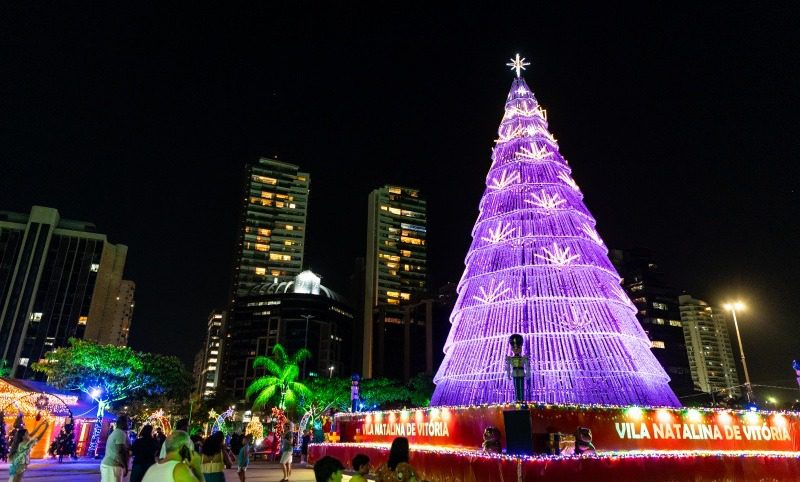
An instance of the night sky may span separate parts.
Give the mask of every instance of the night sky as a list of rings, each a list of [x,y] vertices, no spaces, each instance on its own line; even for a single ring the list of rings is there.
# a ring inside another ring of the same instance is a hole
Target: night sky
[[[691,4],[623,10],[604,3],[588,9],[529,2],[511,12],[480,10],[415,11],[408,3],[380,13],[347,6],[324,12],[307,3],[301,11],[260,3],[234,10],[190,9],[130,2],[112,6],[82,2],[19,2],[0,13],[3,73],[0,77],[0,210],[27,212],[32,204],[56,207],[65,218],[93,221],[111,242],[130,246],[125,276],[137,284],[131,347],[181,356],[188,364],[201,342],[210,310],[224,306],[229,285],[243,164],[263,156],[276,157],[312,173],[306,261],[328,287],[347,295],[355,256],[364,255],[367,193],[388,182],[420,188],[428,200],[430,279],[432,288],[460,278],[506,95],[514,76],[504,64],[518,51],[532,62],[524,77],[548,112],[551,128],[609,248],[650,247],[673,286],[716,304],[738,296],[750,306],[740,320],[753,383],[796,386],[790,360],[800,356],[800,271],[798,234],[800,131],[798,4],[708,7]],[[797,398],[796,392],[776,391],[778,398]]]

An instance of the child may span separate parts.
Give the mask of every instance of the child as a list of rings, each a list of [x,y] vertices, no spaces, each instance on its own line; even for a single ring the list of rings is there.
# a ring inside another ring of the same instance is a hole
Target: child
[[[247,468],[249,464],[249,460],[252,437],[253,435],[249,434],[244,437],[243,441],[243,445],[238,454],[237,461],[237,471],[240,481],[241,482],[245,482],[245,473]]]
[[[330,456],[324,456],[314,464],[315,482],[342,482],[342,471],[344,468],[340,461]]]
[[[30,451],[47,429],[49,423],[43,419],[30,434],[24,427],[17,429],[11,448],[10,453],[9,477],[11,482],[20,482],[27,467],[30,461]]]
[[[351,460],[352,468],[357,473],[350,478],[351,482],[367,482],[365,477],[369,472],[370,466],[369,462],[370,460],[368,456],[364,454],[358,454]]]

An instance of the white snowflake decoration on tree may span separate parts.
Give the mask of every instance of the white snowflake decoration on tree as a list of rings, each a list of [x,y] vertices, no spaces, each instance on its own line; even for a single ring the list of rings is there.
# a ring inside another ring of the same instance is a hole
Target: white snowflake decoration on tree
[[[511,118],[515,116],[526,117],[531,117],[537,114],[536,113],[535,110],[529,109],[526,104],[521,107],[512,107],[508,109],[505,113],[504,118],[505,119]]]
[[[622,288],[618,287],[614,287],[612,290],[612,295],[625,305],[631,305],[632,307],[632,302],[630,298],[627,294]]]
[[[552,133],[548,132],[543,132],[543,136],[545,137],[552,142],[552,143],[557,145],[557,140]]]
[[[481,237],[481,240],[486,241],[492,244],[496,244],[500,242],[504,241],[513,234],[514,234],[514,230],[510,223],[504,223],[500,220],[497,225],[494,229],[490,227],[488,230],[489,236],[487,237]]]
[[[520,182],[520,172],[514,172],[509,175],[506,170],[503,170],[499,179],[497,178],[493,178],[489,186],[488,185],[489,189],[496,190],[500,190],[506,188],[512,184]]]
[[[557,209],[567,201],[560,197],[559,193],[548,194],[545,190],[541,190],[539,196],[535,193],[530,194],[533,200],[527,199],[524,202],[549,211]]]
[[[501,132],[499,138],[495,140],[495,143],[502,143],[507,142],[516,138],[521,137],[525,133],[526,129],[522,126],[518,126],[512,129],[510,128],[505,131],[506,132]]]
[[[570,313],[563,316],[563,324],[572,329],[582,329],[589,325],[594,321],[587,310],[578,310],[575,306],[570,306],[569,309]]]
[[[522,146],[517,156],[526,159],[541,160],[547,157],[552,156],[552,152],[548,151],[546,147],[543,146],[540,148],[533,144],[531,144],[530,148]]]
[[[554,242],[550,250],[546,247],[541,248],[545,255],[535,254],[535,257],[539,258],[557,266],[560,267],[572,264],[572,262],[580,257],[578,254],[570,254],[571,249],[569,246],[562,248],[555,243]]]
[[[577,191],[579,191],[579,187],[575,181],[566,173],[565,172],[561,172],[558,174],[558,178],[568,185],[568,186]]]
[[[605,246],[603,242],[597,231],[587,224],[585,222],[582,226],[583,232],[592,240],[597,244],[601,246]]]
[[[502,297],[507,296],[511,289],[507,287],[504,288],[504,281],[500,280],[495,286],[495,280],[491,280],[487,288],[482,286],[478,289],[481,293],[480,297],[477,295],[473,296],[474,299],[482,303],[487,304],[497,301]]]

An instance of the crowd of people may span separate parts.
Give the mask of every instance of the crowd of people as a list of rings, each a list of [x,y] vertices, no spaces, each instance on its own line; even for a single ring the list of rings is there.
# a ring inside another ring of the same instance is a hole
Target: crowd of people
[[[179,420],[169,437],[151,425],[144,425],[132,443],[129,438],[130,419],[124,414],[118,417],[114,428],[106,440],[105,453],[100,465],[101,482],[121,482],[130,475],[130,482],[225,482],[224,470],[235,467],[240,482],[246,482],[246,473],[254,450],[252,435],[233,436],[227,446],[223,432],[216,432],[205,438],[197,436],[191,438],[188,432],[188,420]],[[374,474],[376,482],[420,482],[414,469],[409,463],[409,441],[403,437],[398,437],[392,443],[387,462],[378,467]],[[49,423],[44,419],[30,433],[22,426],[15,431],[9,454],[9,482],[20,482],[30,461],[30,451],[47,429]],[[287,482],[291,479],[295,439],[290,424],[286,424],[279,441],[280,455],[277,459],[283,470],[283,482]],[[316,482],[340,482],[345,468],[343,462],[326,455],[313,464]],[[365,482],[372,469],[369,456],[358,453],[350,462],[353,482]],[[311,435],[305,430],[300,439],[302,461],[306,462]],[[74,448],[63,448],[66,454],[74,453]],[[65,436],[61,447],[68,447]]]
[[[247,470],[254,452],[252,435],[233,434],[228,445],[222,432],[216,432],[205,438],[188,435],[188,420],[184,419],[177,422],[175,428],[169,436],[165,436],[150,425],[143,426],[134,442],[128,440],[129,418],[125,415],[119,415],[114,429],[107,438],[105,455],[100,464],[101,482],[121,482],[130,473],[130,482],[224,482],[226,469],[235,468],[240,482],[245,482]],[[284,471],[284,481],[288,481],[291,474],[292,457],[294,448],[291,427],[287,424],[281,443],[280,463]]]
[[[417,478],[417,473],[408,461],[410,452],[407,437],[397,437],[392,442],[392,446],[389,450],[389,460],[380,466],[375,473],[375,482],[426,482]],[[345,468],[341,461],[331,456],[326,456],[314,462],[314,477],[317,482],[341,482]],[[350,463],[354,475],[350,478],[351,482],[365,482],[371,468],[369,457],[363,454],[357,454]]]

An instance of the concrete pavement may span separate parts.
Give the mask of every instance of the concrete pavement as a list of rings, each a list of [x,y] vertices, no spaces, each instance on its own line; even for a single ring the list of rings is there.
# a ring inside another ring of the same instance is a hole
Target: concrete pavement
[[[76,461],[66,461],[61,464],[52,460],[33,460],[24,476],[23,481],[56,482],[99,482],[99,460],[80,459]],[[247,471],[246,480],[250,482],[276,482],[281,480],[283,475],[280,465],[275,462],[253,461]],[[291,482],[314,482],[313,470],[302,467],[298,464],[294,464],[291,478]],[[0,482],[8,482],[8,464],[0,464]],[[227,482],[239,482],[235,469],[227,469],[225,473]],[[348,476],[343,480],[349,480]]]

